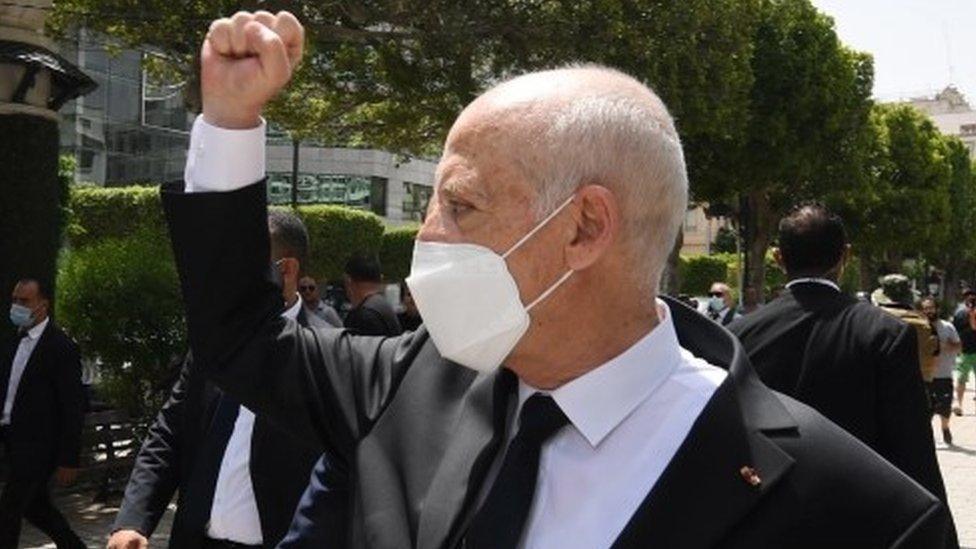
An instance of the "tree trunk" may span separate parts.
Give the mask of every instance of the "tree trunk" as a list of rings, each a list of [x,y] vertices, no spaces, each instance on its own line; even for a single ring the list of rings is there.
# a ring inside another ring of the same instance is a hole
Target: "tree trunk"
[[[679,268],[680,256],[680,252],[683,245],[683,229],[678,232],[675,244],[670,255],[669,255],[667,264],[661,280],[661,293],[676,296],[680,293],[681,284]]]
[[[16,281],[24,277],[36,278],[53,289],[56,275],[56,260],[60,246],[67,198],[67,184],[58,177],[59,131],[57,121],[42,117],[24,114],[9,114],[0,116],[0,192],[3,197],[0,201],[0,309],[6,313],[10,306],[10,296]],[[9,343],[15,332],[4,319],[4,326],[0,331],[0,348]]]
[[[772,213],[768,200],[761,191],[752,191],[745,198],[743,217],[745,228],[743,232],[744,240],[745,258],[742,292],[747,288],[755,288],[760,302],[764,300],[765,274],[765,256],[771,239]]]
[[[859,286],[862,291],[871,292],[876,288],[877,284],[876,267],[875,263],[871,257],[867,255],[859,257]]]

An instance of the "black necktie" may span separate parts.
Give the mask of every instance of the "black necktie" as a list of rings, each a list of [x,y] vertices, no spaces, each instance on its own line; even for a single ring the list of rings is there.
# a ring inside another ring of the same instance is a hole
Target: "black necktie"
[[[234,429],[240,407],[236,400],[224,393],[220,399],[209,428],[205,436],[205,440],[196,458],[196,462],[187,487],[187,492],[182,499],[185,506],[185,524],[197,532],[202,531],[209,521],[218,476],[225,451]]]
[[[473,518],[465,540],[465,549],[506,549],[516,547],[520,539],[531,505],[536,487],[541,447],[543,443],[568,423],[568,419],[551,397],[537,393],[526,401],[519,416],[519,431],[509,446],[498,475],[483,505]]]

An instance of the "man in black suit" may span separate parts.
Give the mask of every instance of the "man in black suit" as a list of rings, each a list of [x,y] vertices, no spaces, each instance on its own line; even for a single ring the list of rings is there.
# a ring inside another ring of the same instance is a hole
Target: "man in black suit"
[[[809,203],[795,207],[779,224],[779,248],[773,253],[790,280],[784,293],[767,306],[731,324],[729,329],[739,337],[762,382],[809,405],[850,432],[947,504],[944,486],[935,453],[928,403],[920,371],[915,329],[880,309],[841,293],[837,283],[850,250],[842,220],[821,204]],[[953,530],[949,529],[950,545],[955,544]]]
[[[274,314],[281,306],[266,270],[265,186],[254,162],[246,173],[231,164],[264,149],[260,107],[283,86],[302,55],[303,31],[291,14],[258,12],[215,21],[202,50],[204,113],[194,124],[185,188],[169,187],[162,193],[188,313],[191,348],[218,384],[304,437],[316,438],[352,467],[350,546],[379,548],[502,547],[936,547],[942,545],[947,511],[938,499],[809,407],[761,385],[736,339],[719,326],[672,300],[656,298],[655,290],[687,208],[687,179],[678,135],[664,105],[648,88],[620,72],[592,66],[533,73],[500,84],[467,106],[449,133],[427,217],[418,236],[409,283],[425,323],[418,331],[393,339],[305,329]]]
[[[12,347],[4,350],[0,362],[0,439],[10,467],[0,500],[0,549],[17,548],[23,517],[54,540],[58,548],[81,548],[85,546],[50,500],[48,484],[53,474],[60,485],[71,484],[77,474],[84,416],[84,398],[81,380],[81,367],[78,346],[49,318],[50,290],[37,279],[27,278],[19,281],[13,291],[10,319],[17,328],[18,336]]]
[[[288,434],[263,415],[256,416],[204,379],[188,357],[169,399],[159,413],[139,453],[108,543],[109,549],[133,549],[145,547],[175,492],[179,491],[178,507],[170,538],[170,547],[177,549],[250,546],[272,548],[284,537],[320,449],[311,439],[300,440]],[[297,293],[297,281],[308,254],[308,235],[302,222],[293,214],[280,210],[271,210],[266,224],[270,232],[270,251],[282,284],[278,299],[285,307],[284,315],[301,326],[329,330],[330,326],[303,307]],[[337,472],[330,469],[330,480],[335,480]]]
[[[353,306],[346,317],[344,326],[354,334],[361,335],[394,336],[400,334],[403,330],[392,307],[384,295],[384,287],[381,267],[377,258],[371,255],[355,255],[346,262],[344,283],[347,296]]]

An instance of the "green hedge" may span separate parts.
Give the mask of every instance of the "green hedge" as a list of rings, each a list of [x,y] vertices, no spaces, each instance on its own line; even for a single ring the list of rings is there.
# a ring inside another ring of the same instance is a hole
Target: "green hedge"
[[[298,213],[308,229],[311,245],[311,258],[305,271],[320,280],[341,280],[346,261],[355,253],[379,253],[382,243],[384,228],[381,218],[372,213],[338,206],[314,205],[298,207]]]
[[[73,248],[83,248],[109,239],[120,238],[139,233],[168,244],[169,240],[161,204],[158,187],[144,186],[114,188],[73,187],[70,202],[69,242]],[[309,231],[312,249],[310,265],[306,268],[314,276],[328,280],[340,279],[345,262],[352,253],[363,252],[379,253],[385,228],[380,218],[372,213],[337,206],[313,205],[299,207],[298,212]]]
[[[728,271],[728,265],[723,259],[715,256],[700,255],[701,256],[682,257],[679,266],[679,274],[681,285],[681,293],[696,296],[705,295],[715,281],[727,281]]]
[[[176,373],[170,365],[186,351],[183,307],[175,266],[168,242],[157,238],[154,232],[142,231],[125,238],[110,238],[84,247],[67,250],[63,256],[59,271],[56,309],[60,321],[78,341],[84,358],[100,361],[100,396],[138,418],[148,418],[159,408],[170,387],[162,382]]]
[[[90,187],[76,187],[72,189],[70,204],[70,218],[68,232],[69,242],[72,247],[83,247],[112,238],[123,238],[136,233],[144,233],[168,243],[168,234],[164,219],[158,187],[152,186],[131,186],[112,188]]]
[[[398,282],[404,280],[409,274],[411,265],[414,242],[419,229],[415,227],[390,228],[383,236],[380,258],[386,281],[391,282]]]

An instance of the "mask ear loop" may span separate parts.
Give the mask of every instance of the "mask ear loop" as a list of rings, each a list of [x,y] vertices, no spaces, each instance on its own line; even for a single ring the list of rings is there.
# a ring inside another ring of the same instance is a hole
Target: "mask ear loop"
[[[505,259],[527,241],[565,208],[575,197],[575,192],[554,210],[538,224],[504,253],[501,257]]]
[[[556,290],[575,273],[571,268],[563,275],[551,286],[527,306],[526,307],[527,312],[531,311],[535,306],[546,298]]]

